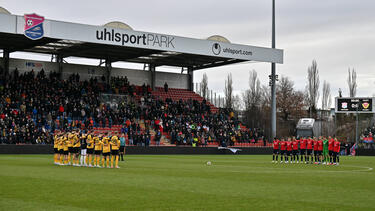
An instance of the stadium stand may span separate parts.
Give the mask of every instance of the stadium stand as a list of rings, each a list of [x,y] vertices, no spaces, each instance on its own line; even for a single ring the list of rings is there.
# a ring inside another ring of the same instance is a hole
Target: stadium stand
[[[363,148],[368,149],[374,149],[375,147],[374,141],[375,141],[374,135],[375,133],[375,125],[371,125],[373,126],[368,127],[363,130],[363,132],[360,137],[360,144]]]
[[[156,88],[153,92],[152,90],[152,95],[157,96],[159,96],[162,100],[166,100],[168,98],[174,100],[172,101],[177,101],[181,99],[184,101],[191,99],[196,100],[201,103],[202,102],[207,103],[210,107],[211,112],[215,112],[214,113],[218,111],[218,108],[217,108],[209,102],[206,102],[204,98],[192,91],[182,89],[170,88],[169,87],[168,92],[165,92],[163,87],[156,87]]]
[[[53,132],[57,130],[68,131],[78,128],[86,130],[93,130],[97,133],[110,132],[120,132],[126,135],[128,144],[144,146],[153,145],[217,146],[261,146],[270,145],[261,140],[263,135],[260,129],[247,129],[236,119],[231,111],[217,108],[195,93],[191,91],[180,89],[169,88],[167,92],[164,88],[158,87],[153,91],[148,85],[139,86],[131,85],[126,77],[112,77],[109,84],[105,84],[105,78],[92,78],[86,81],[81,81],[79,74],[72,74],[67,80],[61,80],[57,73],[51,72],[47,75],[43,70],[37,73],[32,71],[21,74],[16,70],[10,75],[1,77],[0,82],[0,144],[51,144]]]

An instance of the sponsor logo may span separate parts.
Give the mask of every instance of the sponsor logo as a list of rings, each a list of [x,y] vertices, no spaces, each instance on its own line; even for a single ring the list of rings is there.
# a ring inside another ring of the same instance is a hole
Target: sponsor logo
[[[218,55],[222,53],[224,54],[241,55],[248,55],[252,56],[253,55],[252,51],[247,51],[242,49],[238,49],[228,48],[229,47],[222,48],[219,43],[214,43],[212,46],[212,51],[214,55]]]
[[[219,55],[221,52],[221,47],[219,43],[214,43],[212,46],[212,51],[214,55]]]
[[[174,38],[173,36],[163,35],[154,34],[150,33],[134,34],[122,33],[118,32],[113,29],[109,29],[105,28],[102,30],[96,30],[96,39],[99,40],[121,43],[121,45],[127,45],[131,44],[136,45],[140,45],[156,47],[171,48],[175,48],[174,43]]]
[[[38,68],[43,67],[43,64],[41,63],[31,62],[27,62],[25,63],[26,67],[34,67]]]
[[[347,106],[347,102],[343,102],[341,105],[342,108],[344,109],[349,108]]]
[[[25,22],[24,25],[24,35],[30,39],[35,40],[41,39],[44,35],[44,31],[43,27],[44,17],[38,15],[34,13],[32,14],[25,14],[24,17]]]
[[[234,55],[248,55],[252,56],[253,55],[252,51],[248,51],[240,49],[225,48],[224,47],[223,52],[226,53]]]
[[[368,102],[364,102],[363,104],[362,102],[362,105],[364,109],[368,109],[368,108],[370,104]]]

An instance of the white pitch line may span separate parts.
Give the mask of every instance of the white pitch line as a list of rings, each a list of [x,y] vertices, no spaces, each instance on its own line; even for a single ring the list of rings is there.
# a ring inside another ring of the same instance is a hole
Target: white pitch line
[[[330,170],[316,170],[304,169],[300,171],[296,171],[294,168],[292,171],[280,171],[280,169],[277,170],[278,173],[296,173],[315,172],[319,172],[326,173],[324,172],[334,173],[347,172],[345,173],[354,172],[368,172],[373,171],[373,168],[369,167],[361,166],[343,165],[340,165],[340,167],[348,167],[357,168],[361,168],[363,169],[345,170],[336,170],[338,171]],[[251,167],[249,168],[251,169],[261,168],[265,170],[267,170],[263,172],[273,172],[277,169],[273,168],[265,167]],[[248,171],[238,171],[234,170],[229,172],[238,173],[245,173]],[[250,167],[244,166],[229,166],[232,167],[243,167],[248,168]],[[290,165],[288,164],[280,164],[283,165]],[[224,165],[217,165],[220,166],[226,166]],[[330,167],[335,168],[335,166],[332,166]]]
[[[350,170],[350,171],[365,172],[371,171],[374,169],[370,167],[360,166],[345,165],[343,166],[358,168],[362,168],[366,170]]]

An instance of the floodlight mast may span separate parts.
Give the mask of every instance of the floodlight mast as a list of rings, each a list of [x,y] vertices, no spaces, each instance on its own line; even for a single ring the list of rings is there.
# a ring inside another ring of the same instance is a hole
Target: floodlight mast
[[[358,129],[359,115],[358,109],[359,105],[359,101],[357,102],[356,113],[356,136],[355,134],[356,138],[355,136],[356,145],[358,146]]]
[[[274,139],[276,136],[276,65],[277,64],[273,63],[271,65],[271,96],[272,94],[271,103],[271,139]],[[275,46],[275,0],[272,0],[272,47],[274,50]]]

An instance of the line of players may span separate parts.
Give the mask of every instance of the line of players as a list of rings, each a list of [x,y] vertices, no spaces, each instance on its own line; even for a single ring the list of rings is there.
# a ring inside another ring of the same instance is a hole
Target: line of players
[[[315,138],[317,137],[311,138],[312,137],[296,139],[295,137],[281,138],[281,141],[275,138],[273,142],[273,158],[272,162],[277,164],[279,155],[280,155],[280,163],[303,163],[303,159],[306,164],[311,163],[317,164],[332,165],[339,165],[339,161],[340,143],[337,139],[330,136],[327,138],[323,137]]]
[[[119,168],[118,164],[119,158],[119,153],[121,156],[121,160],[124,161],[123,156],[125,152],[125,143],[121,143],[118,136],[118,133],[107,133],[95,135],[94,133],[90,132],[86,134],[81,132],[77,130],[72,132],[64,133],[61,132],[56,134],[54,137],[54,164],[59,165],[66,165],[104,168],[105,166],[108,168],[113,168],[115,160],[115,168]]]

